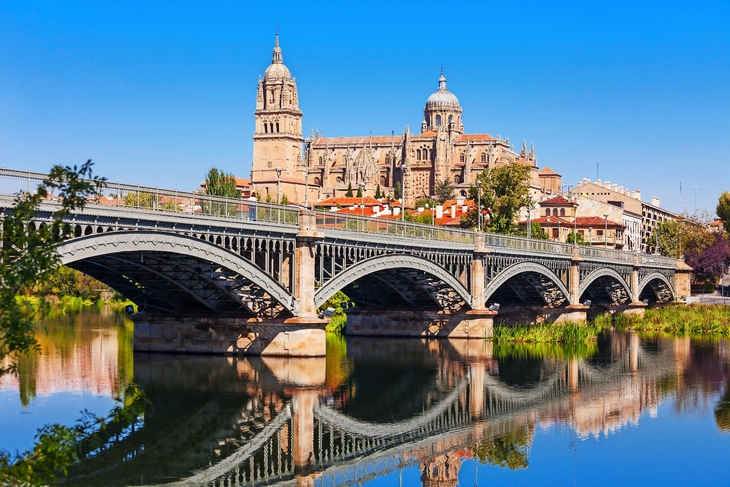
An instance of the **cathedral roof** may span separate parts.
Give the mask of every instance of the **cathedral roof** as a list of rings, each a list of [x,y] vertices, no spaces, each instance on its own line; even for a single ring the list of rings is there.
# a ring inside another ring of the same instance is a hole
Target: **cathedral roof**
[[[349,137],[320,137],[315,140],[313,145],[318,147],[323,146],[332,146],[330,147],[342,146],[361,147],[369,144],[376,145],[389,145],[393,144],[397,145],[402,143],[403,137],[401,136],[353,136]]]
[[[537,173],[541,176],[558,176],[560,175],[547,166],[544,167]]]
[[[443,73],[443,68],[439,80],[438,79],[439,85],[438,90],[429,96],[426,104],[426,108],[436,108],[440,107],[455,108],[461,108],[457,97],[452,93],[448,91],[446,84],[446,79]]]
[[[277,31],[275,45],[272,56],[272,63],[266,70],[264,74],[264,80],[270,80],[286,78],[291,78],[290,72],[286,66],[283,63],[282,51],[279,45],[279,40],[278,33]]]

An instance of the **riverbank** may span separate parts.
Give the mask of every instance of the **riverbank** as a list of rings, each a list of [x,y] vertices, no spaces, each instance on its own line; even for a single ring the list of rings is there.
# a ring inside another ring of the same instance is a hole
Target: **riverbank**
[[[94,306],[101,307],[105,306],[118,309],[128,306],[134,306],[134,312],[137,312],[137,306],[129,300],[104,300],[100,299],[96,301],[73,296],[66,296],[60,297],[53,295],[42,298],[35,296],[16,296],[16,302],[25,307],[28,312],[34,314],[42,311],[45,313],[55,313],[62,314],[68,312],[78,311],[82,309]]]
[[[616,316],[616,325],[621,328],[634,331],[656,331],[668,333],[682,334],[730,336],[730,306],[724,305],[692,304],[688,305],[680,304],[673,304],[663,307],[647,309],[643,317],[620,315]]]
[[[542,343],[583,344],[595,342],[599,333],[604,329],[611,326],[611,316],[599,316],[593,321],[586,323],[575,322],[514,325],[506,325],[496,324],[493,329],[492,342],[497,343],[512,343],[519,344]]]

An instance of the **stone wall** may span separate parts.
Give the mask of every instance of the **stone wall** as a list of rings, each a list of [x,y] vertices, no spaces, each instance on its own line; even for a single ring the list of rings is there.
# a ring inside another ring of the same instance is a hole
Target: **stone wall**
[[[463,313],[452,315],[437,311],[405,310],[382,311],[349,309],[347,313],[347,323],[346,334],[356,336],[388,336],[421,337],[476,338],[488,338],[492,336],[492,320],[495,313],[487,311],[477,314],[469,314]]]
[[[296,356],[305,357],[326,355],[326,338],[323,324],[310,326],[272,322],[260,323],[241,318],[172,317],[149,315],[134,315],[132,318],[135,324],[134,343],[134,351],[155,352],[279,356]]]

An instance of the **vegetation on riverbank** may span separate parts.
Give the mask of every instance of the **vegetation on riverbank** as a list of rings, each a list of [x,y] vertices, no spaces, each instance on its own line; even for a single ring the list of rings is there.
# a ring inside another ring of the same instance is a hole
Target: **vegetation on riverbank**
[[[701,335],[712,334],[717,335],[730,336],[730,305],[716,305],[694,304],[687,305],[676,304],[657,308],[647,309],[643,317],[620,315],[616,317],[616,325],[621,328],[637,331],[655,331],[668,333]]]
[[[601,331],[611,324],[611,317],[600,316],[595,320],[588,323],[573,322],[555,323],[544,323],[532,325],[506,325],[498,324],[494,326],[492,340],[496,343],[516,343],[520,344],[541,343],[584,344],[594,342]]]
[[[29,314],[34,316],[41,315],[49,315],[64,314],[68,312],[78,312],[85,308],[94,307],[100,308],[106,306],[117,309],[132,305],[136,313],[137,307],[132,301],[125,299],[115,299],[105,300],[100,298],[96,300],[86,299],[75,296],[64,296],[60,298],[54,295],[43,297],[22,295],[15,297],[16,302]]]
[[[348,296],[341,291],[338,291],[321,306],[319,307],[318,312],[323,313],[329,309],[334,310],[330,322],[326,327],[326,332],[340,335],[344,334],[346,325],[347,317],[343,310],[353,305]]]

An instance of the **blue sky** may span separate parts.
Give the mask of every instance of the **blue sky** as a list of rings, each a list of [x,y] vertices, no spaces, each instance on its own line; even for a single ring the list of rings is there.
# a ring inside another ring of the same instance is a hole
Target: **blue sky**
[[[418,132],[426,97],[436,89],[440,66],[444,65],[449,87],[461,100],[466,131],[509,137],[518,150],[523,140],[535,144],[539,165],[554,168],[569,185],[584,177],[595,179],[599,163],[601,179],[642,191],[645,201],[655,194],[668,209],[680,211],[679,187],[682,182],[684,209],[694,210],[693,186],[697,185],[697,206],[713,211],[720,191],[730,190],[730,8],[729,2],[483,2],[476,3],[438,2],[191,2],[79,1],[38,2],[7,0],[0,3],[0,165],[42,171],[57,163],[70,164],[94,159],[97,171],[111,180],[193,190],[211,165],[249,177],[257,77],[269,65],[276,26],[280,27],[284,62],[297,78],[306,135],[317,126],[326,136],[401,133],[407,125]]]

